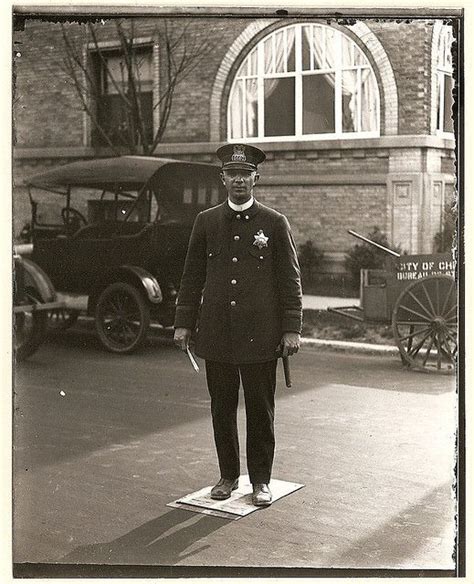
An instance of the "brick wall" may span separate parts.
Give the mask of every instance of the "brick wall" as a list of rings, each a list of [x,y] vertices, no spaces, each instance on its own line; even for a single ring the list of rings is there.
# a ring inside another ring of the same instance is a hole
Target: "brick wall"
[[[28,147],[73,146],[82,144],[83,125],[81,107],[71,83],[62,72],[63,51],[59,25],[55,24],[28,21],[24,32],[18,32],[14,34],[15,46],[14,70],[16,77],[14,88],[14,128],[16,145]]]
[[[17,145],[28,147],[83,145],[83,119],[82,108],[70,80],[64,73],[62,64],[64,52],[59,24],[27,20],[25,31],[14,33],[16,52],[15,64],[17,77],[16,90],[15,122]],[[205,38],[209,43],[207,55],[186,78],[176,92],[172,113],[165,137],[166,142],[209,141],[209,102],[214,81],[220,65],[231,44],[251,22],[247,19],[195,18],[169,20],[171,35],[178,34],[184,23],[189,24],[189,33],[196,43]],[[409,23],[370,22],[368,27],[376,34],[388,57],[394,72],[399,100],[399,134],[429,134],[430,94],[431,25],[426,21],[413,21]],[[136,36],[160,38],[158,34],[163,20],[151,18],[140,18],[135,21]],[[70,24],[68,29],[71,39],[80,46],[86,42],[86,25]],[[98,31],[99,42],[116,38],[113,22],[106,22]],[[165,63],[160,63],[161,83],[164,83]]]
[[[395,76],[399,100],[399,134],[407,135],[414,134],[430,134],[430,126],[431,106],[430,102],[431,92],[430,82],[431,78],[431,40],[433,21],[414,20],[407,23],[387,22],[370,22],[370,28],[378,37],[389,57]]]
[[[351,150],[314,150],[290,152],[286,151],[267,152],[267,160],[261,170],[267,175],[304,175],[327,176],[344,174],[350,176],[357,175],[361,177],[365,174],[384,174],[388,172],[388,151],[384,149],[366,149],[362,148]]]
[[[270,206],[285,214],[290,222],[297,244],[304,243],[307,239],[313,240],[324,252],[345,251],[355,242],[347,233],[347,229],[354,229],[365,234],[375,226],[385,228],[386,214],[386,188],[380,185],[365,186],[361,185],[319,185],[317,186],[297,186],[289,188],[285,186],[270,187],[264,186],[258,187],[256,194],[261,202]]]

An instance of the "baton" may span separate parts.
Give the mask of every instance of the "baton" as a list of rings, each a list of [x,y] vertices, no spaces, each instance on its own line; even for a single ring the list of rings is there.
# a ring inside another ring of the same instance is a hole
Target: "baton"
[[[287,357],[282,357],[284,372],[286,387],[289,388],[292,386],[290,371],[289,358]]]
[[[194,370],[195,370],[198,374],[200,370],[198,365],[188,346],[186,348],[186,352],[189,359]]]

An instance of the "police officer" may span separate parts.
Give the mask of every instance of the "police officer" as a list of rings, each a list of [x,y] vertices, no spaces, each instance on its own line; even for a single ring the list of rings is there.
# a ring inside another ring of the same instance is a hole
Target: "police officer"
[[[198,320],[195,353],[205,359],[207,383],[210,395],[214,435],[221,477],[211,491],[212,499],[227,499],[238,486],[240,470],[237,424],[238,391],[242,380],[246,410],[247,434],[247,466],[253,489],[252,501],[257,506],[271,505],[272,497],[269,487],[274,454],[274,401],[277,357],[294,355],[299,349],[302,318],[302,298],[300,272],[295,245],[286,216],[254,200],[254,189],[259,177],[256,166],[265,160],[265,153],[252,145],[229,144],[217,149],[217,155],[222,163],[221,179],[228,193],[227,201],[200,213],[195,220],[178,297],[175,321],[175,344],[185,352]]]

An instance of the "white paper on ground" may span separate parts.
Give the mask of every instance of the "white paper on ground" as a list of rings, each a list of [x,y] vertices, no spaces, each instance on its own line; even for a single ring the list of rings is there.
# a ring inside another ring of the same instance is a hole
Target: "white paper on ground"
[[[242,517],[261,508],[252,504],[252,487],[248,475],[245,475],[240,477],[238,490],[233,491],[230,498],[222,501],[211,499],[210,494],[212,485],[187,495],[167,505],[173,507],[182,507],[194,511],[223,517],[230,516]],[[284,481],[276,479],[271,479],[269,486],[273,496],[273,502],[303,487],[303,484]]]

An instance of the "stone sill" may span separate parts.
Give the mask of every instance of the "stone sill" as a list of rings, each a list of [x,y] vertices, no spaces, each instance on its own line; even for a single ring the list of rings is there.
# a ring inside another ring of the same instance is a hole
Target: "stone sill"
[[[406,135],[404,136],[385,136],[374,138],[317,140],[295,142],[295,141],[252,143],[262,147],[266,152],[295,151],[359,150],[365,149],[428,148],[454,150],[455,144],[454,139],[450,140],[439,136],[417,135]],[[75,158],[83,158],[107,156],[111,156],[110,150],[105,148],[97,149],[90,147],[70,147],[56,147],[34,148],[18,147],[14,148],[14,159]],[[193,154],[214,155],[215,151],[223,142],[192,142],[188,143],[163,143],[158,146],[155,152],[156,156]]]

